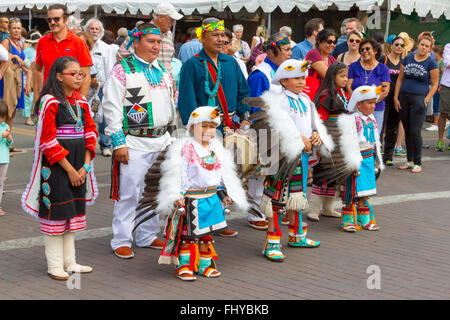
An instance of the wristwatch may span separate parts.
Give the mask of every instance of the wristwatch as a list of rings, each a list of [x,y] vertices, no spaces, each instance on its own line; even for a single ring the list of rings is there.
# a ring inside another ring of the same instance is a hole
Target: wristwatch
[[[84,164],[83,167],[84,169],[85,167],[86,173],[89,173],[91,169],[91,166],[87,165],[89,164]]]

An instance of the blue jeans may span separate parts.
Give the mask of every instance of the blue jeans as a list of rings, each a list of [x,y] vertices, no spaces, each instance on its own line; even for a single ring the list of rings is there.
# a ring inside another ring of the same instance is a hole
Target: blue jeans
[[[110,149],[111,147],[111,140],[109,136],[104,133],[104,131],[107,125],[105,119],[104,115],[102,121],[98,126],[99,138],[99,142],[100,148],[103,152],[104,149]],[[101,101],[103,97],[103,93],[101,89],[98,94],[100,101]]]

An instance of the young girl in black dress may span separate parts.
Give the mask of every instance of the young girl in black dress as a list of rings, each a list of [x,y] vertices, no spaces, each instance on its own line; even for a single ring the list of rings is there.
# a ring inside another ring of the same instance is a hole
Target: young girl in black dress
[[[91,267],[77,264],[75,258],[74,232],[86,229],[86,218],[85,213],[86,203],[92,204],[97,194],[95,179],[91,166],[91,161],[95,156],[95,148],[97,136],[96,127],[92,119],[87,101],[78,91],[85,76],[81,71],[79,63],[74,57],[60,57],[54,63],[38,100],[40,114],[35,145],[35,153],[33,169],[30,182],[22,198],[22,204],[24,209],[39,219],[40,223],[40,230],[44,233],[45,241],[45,252],[47,260],[49,277],[59,280],[69,279],[69,272],[77,272],[86,273],[93,272]]]

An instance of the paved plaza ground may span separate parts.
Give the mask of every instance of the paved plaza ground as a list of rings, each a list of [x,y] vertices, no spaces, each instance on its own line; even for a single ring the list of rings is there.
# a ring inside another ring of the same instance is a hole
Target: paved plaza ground
[[[33,128],[24,125],[19,114],[13,133],[16,147],[24,148],[25,152],[15,154],[11,160],[2,205],[7,215],[0,217],[0,300],[7,299],[153,299],[176,300],[180,299],[249,300],[332,299],[450,299],[450,279],[448,275],[450,260],[450,178],[450,150],[440,154],[434,151],[436,133],[423,132],[425,143],[432,147],[423,151],[424,162],[422,174],[414,174],[391,167],[386,169],[378,181],[378,196],[372,199],[377,222],[382,228],[376,232],[363,231],[353,234],[339,232],[339,219],[323,218],[317,223],[309,222],[308,236],[314,240],[321,240],[321,247],[314,249],[296,249],[287,247],[287,226],[283,227],[283,250],[288,258],[284,263],[271,263],[261,255],[265,232],[248,228],[246,217],[241,213],[231,213],[229,226],[240,233],[236,238],[216,237],[216,250],[219,256],[217,264],[222,276],[216,279],[199,278],[194,282],[185,283],[175,277],[173,266],[157,264],[159,251],[134,247],[135,258],[127,260],[116,258],[110,246],[113,202],[109,199],[110,171],[110,158],[98,157],[94,163],[100,194],[94,206],[88,208],[88,229],[77,234],[77,259],[79,263],[91,265],[94,269],[93,273],[74,278],[69,282],[52,280],[47,276],[43,242],[37,221],[22,210],[20,204],[21,195],[27,183],[32,162]],[[400,164],[406,158],[397,156],[396,163]]]

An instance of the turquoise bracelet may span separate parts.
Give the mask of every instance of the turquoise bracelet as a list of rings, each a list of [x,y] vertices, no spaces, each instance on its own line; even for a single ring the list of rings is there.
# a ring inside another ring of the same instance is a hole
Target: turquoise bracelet
[[[110,137],[113,148],[126,144],[126,139],[124,134],[123,131],[117,131],[110,135]]]
[[[86,173],[89,173],[91,169],[91,166],[90,166],[86,164],[84,164],[83,167],[84,169],[85,167]]]

